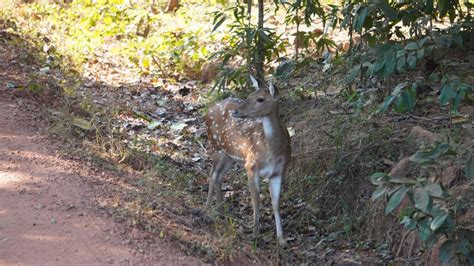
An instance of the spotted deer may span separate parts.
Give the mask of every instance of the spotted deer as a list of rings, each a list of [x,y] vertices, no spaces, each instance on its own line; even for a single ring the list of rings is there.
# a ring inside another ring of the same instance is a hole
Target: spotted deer
[[[282,180],[291,155],[290,138],[286,126],[280,119],[279,115],[277,91],[270,82],[267,88],[260,87],[255,79],[251,77],[252,83],[256,90],[245,101],[234,98],[226,99],[217,103],[209,109],[206,119],[207,133],[213,153],[213,160],[206,206],[206,210],[210,206],[213,194],[215,189],[217,202],[220,212],[222,212],[223,195],[222,190],[222,178],[235,162],[242,163],[247,171],[249,191],[250,189],[253,211],[253,237],[257,238],[259,231],[260,205],[260,178],[269,179],[269,188],[274,215],[278,243],[283,247],[286,243],[283,234],[279,205]]]

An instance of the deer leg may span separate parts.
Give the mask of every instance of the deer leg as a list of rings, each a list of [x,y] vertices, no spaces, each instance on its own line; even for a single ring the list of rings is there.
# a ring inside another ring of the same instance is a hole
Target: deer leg
[[[248,173],[248,184],[251,195],[252,204],[253,210],[253,236],[254,238],[258,237],[259,231],[260,208],[260,196],[259,181],[259,177],[256,173],[256,171],[247,171]]]
[[[222,161],[221,167],[218,172],[216,176],[215,184],[216,196],[218,208],[219,213],[222,214],[224,213],[223,202],[222,181],[222,180],[225,175],[233,165],[234,164],[234,160],[226,154],[225,155]]]
[[[281,246],[285,246],[286,245],[286,241],[283,236],[282,224],[280,214],[280,210],[279,206],[280,198],[281,187],[282,177],[281,175],[277,175],[272,177],[269,179],[269,187],[271,198],[274,215],[276,228],[276,233],[279,245]]]
[[[216,192],[216,196],[218,204],[220,211],[222,211],[222,204],[223,200],[222,189],[222,178],[234,163],[233,159],[223,152],[215,153],[213,160],[213,164],[211,172],[211,176],[209,180],[209,188],[208,195],[205,207],[207,209],[209,208],[211,203],[213,194],[215,188]]]
[[[216,179],[214,171],[214,165],[211,170],[211,175],[209,179],[209,187],[207,200],[205,206],[206,211],[208,209],[209,209],[212,199],[214,187],[215,181]]]
[[[220,152],[213,155],[213,162],[211,170],[211,175],[209,179],[209,186],[208,195],[205,207],[205,210],[209,208],[211,203],[214,190],[217,178],[218,168],[219,170],[219,164],[221,164],[222,156],[222,152]]]

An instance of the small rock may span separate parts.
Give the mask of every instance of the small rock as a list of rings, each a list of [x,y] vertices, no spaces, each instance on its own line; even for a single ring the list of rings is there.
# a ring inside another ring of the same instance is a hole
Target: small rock
[[[416,164],[411,161],[409,157],[407,157],[398,162],[392,169],[389,174],[389,176],[396,177],[406,177],[415,169],[416,165]]]
[[[422,143],[429,144],[433,144],[439,141],[440,137],[436,134],[420,127],[419,126],[415,126],[410,133],[407,138],[408,141],[412,141],[413,142],[419,147]]]
[[[447,168],[442,172],[442,174],[441,181],[444,187],[447,188],[451,188],[455,183],[460,175],[461,171],[461,168],[458,166],[451,166]]]

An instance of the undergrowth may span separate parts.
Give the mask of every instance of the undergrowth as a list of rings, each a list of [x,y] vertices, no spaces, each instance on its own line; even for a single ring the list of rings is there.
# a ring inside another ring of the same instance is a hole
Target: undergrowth
[[[54,64],[68,62],[80,72],[82,68],[82,63],[109,55],[121,60],[123,66],[134,68],[138,74],[154,74],[169,78],[179,78],[183,75],[189,77],[196,77],[202,64],[215,48],[217,40],[215,34],[211,34],[211,25],[204,23],[210,20],[209,15],[212,8],[196,3],[185,4],[174,15],[155,10],[149,10],[149,5],[144,2],[140,2],[130,5],[123,0],[94,2],[78,0],[68,5],[59,5],[31,4],[2,11],[5,18],[8,13],[16,13],[15,19],[20,26],[16,28],[25,35],[34,37],[38,34],[42,34],[42,49],[49,54]]]

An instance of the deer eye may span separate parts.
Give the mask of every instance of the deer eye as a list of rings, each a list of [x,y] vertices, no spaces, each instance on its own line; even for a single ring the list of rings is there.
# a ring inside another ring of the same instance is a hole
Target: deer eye
[[[265,99],[263,98],[257,98],[257,102],[261,103],[265,101]]]

